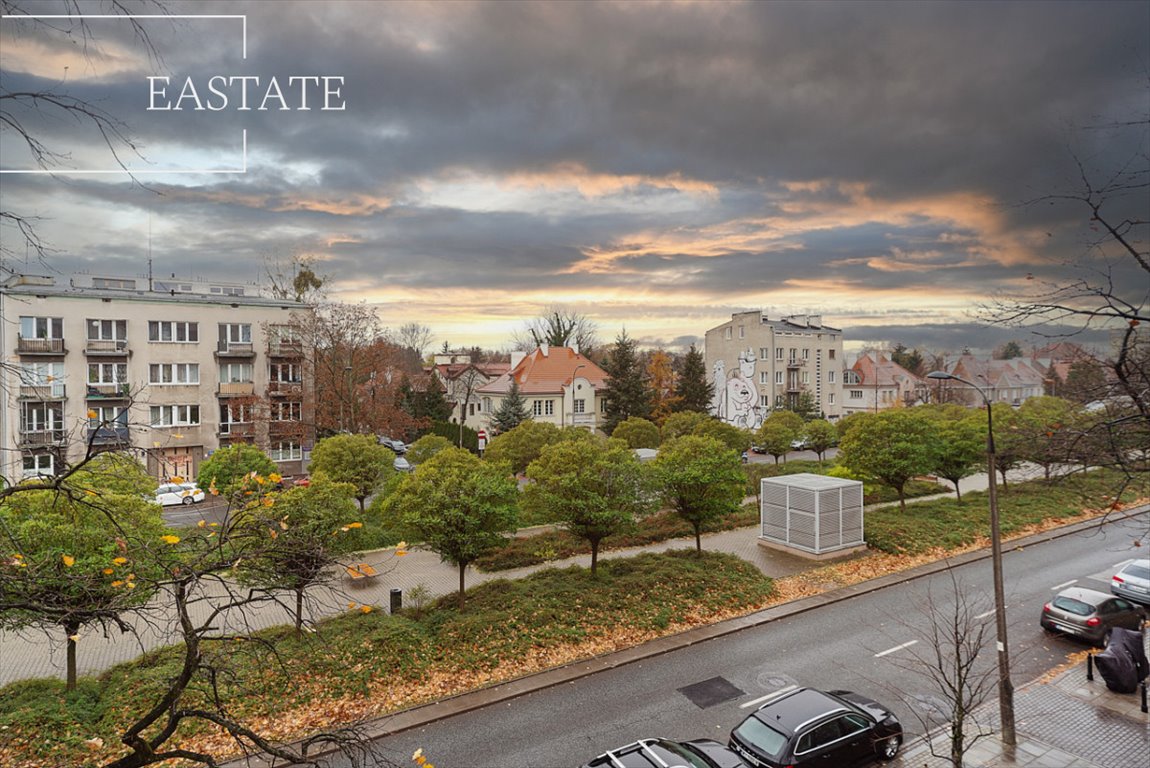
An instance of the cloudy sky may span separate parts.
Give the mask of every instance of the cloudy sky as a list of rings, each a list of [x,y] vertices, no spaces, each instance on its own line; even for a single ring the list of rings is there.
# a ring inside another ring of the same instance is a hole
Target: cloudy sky
[[[58,91],[89,100],[125,125],[141,155],[118,149],[135,176],[89,172],[118,168],[90,124],[42,111],[10,111],[61,157],[53,174],[4,174],[0,209],[35,218],[53,269],[125,274],[171,274],[209,279],[258,280],[268,258],[314,255],[336,298],[374,303],[391,328],[413,320],[431,326],[438,344],[503,347],[522,322],[555,303],[591,316],[607,341],[623,328],[646,344],[680,346],[745,308],[777,316],[810,312],[845,330],[848,344],[895,342],[941,350],[985,349],[1025,333],[978,324],[979,305],[1079,275],[1073,265],[1105,270],[1081,206],[1024,202],[1082,187],[1076,157],[1096,184],[1148,146],[1146,126],[1114,128],[1150,114],[1150,4],[1143,2],[479,2],[310,2],[164,3],[169,19],[140,19],[155,54],[151,56],[125,19],[87,19],[87,38],[72,20],[3,19],[0,54],[4,92]],[[44,272],[12,227],[2,228],[5,268]],[[6,170],[36,169],[18,133],[0,134],[0,166]],[[323,110],[322,86],[309,85],[305,111],[297,78],[328,77],[340,110]],[[1145,274],[1118,271],[1115,282],[1145,302]],[[19,13],[61,13],[62,3],[4,0]],[[1144,194],[1112,203],[1146,213],[1150,199]],[[240,109],[240,77],[249,77],[249,110]],[[106,12],[104,4],[81,2],[86,14]],[[240,18],[174,18],[183,15],[244,15]],[[274,78],[284,98],[265,98]]]

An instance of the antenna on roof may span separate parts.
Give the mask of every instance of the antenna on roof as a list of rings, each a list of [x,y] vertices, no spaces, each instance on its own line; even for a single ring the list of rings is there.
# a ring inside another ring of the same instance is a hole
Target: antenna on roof
[[[148,288],[149,292],[154,291],[153,282],[152,251],[151,211],[149,209],[148,218]]]

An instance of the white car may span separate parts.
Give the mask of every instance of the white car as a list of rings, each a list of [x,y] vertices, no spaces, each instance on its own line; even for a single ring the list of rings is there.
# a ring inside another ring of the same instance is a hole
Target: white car
[[[205,498],[205,492],[194,483],[170,483],[159,486],[155,494],[155,502],[163,506],[186,505],[202,502]]]

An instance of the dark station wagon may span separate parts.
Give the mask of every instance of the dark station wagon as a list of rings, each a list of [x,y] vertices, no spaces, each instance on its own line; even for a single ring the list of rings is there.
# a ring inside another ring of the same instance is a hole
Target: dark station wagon
[[[903,733],[901,725],[892,712],[865,696],[842,690],[825,692],[807,688],[799,688],[776,697],[761,706],[731,732],[729,746],[753,768],[766,767],[832,766],[842,768],[867,764],[876,759],[889,760],[895,757],[902,743]]]

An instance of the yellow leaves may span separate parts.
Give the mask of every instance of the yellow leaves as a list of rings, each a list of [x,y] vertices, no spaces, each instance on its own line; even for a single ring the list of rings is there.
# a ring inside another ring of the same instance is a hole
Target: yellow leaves
[[[209,484],[209,493],[214,496],[219,496],[219,491],[216,485],[215,478],[213,478]]]
[[[424,754],[422,748],[418,748],[412,757],[413,761],[422,768],[434,768],[434,764],[430,763]]]
[[[96,411],[92,409],[87,409],[87,418],[95,420],[98,416]]]
[[[117,588],[123,586],[125,582],[122,580],[115,580],[111,582],[111,586],[115,588]]]
[[[286,521],[287,517],[286,516],[280,520],[279,523],[280,528],[285,531],[289,529]]]
[[[75,564],[75,559],[72,555],[64,554],[60,557],[66,567],[71,567]]]
[[[207,524],[206,520],[202,519],[197,522],[197,527],[201,528],[205,528]]]
[[[20,553],[13,553],[7,563],[9,565],[19,568],[26,568],[27,564],[24,560],[24,556]]]
[[[282,482],[282,475],[278,473],[273,472],[268,475],[268,480],[273,483],[278,483]]]
[[[402,541],[398,543],[397,542],[395,554],[398,558],[404,556],[408,554],[407,549],[407,545],[405,541]]]
[[[110,575],[114,573],[114,569],[112,568],[106,568],[101,572],[105,575]]]
[[[274,540],[278,538],[279,532],[273,528],[269,528],[268,530],[270,537]]]
[[[347,528],[353,528],[351,529],[362,528],[363,526],[364,525],[360,522],[353,522],[348,524]]]
[[[168,534],[160,537],[162,541],[170,545],[173,545],[179,543],[180,537],[172,534]]]
[[[368,605],[361,605],[360,610],[363,614],[367,614],[373,611],[372,606]]]
[[[271,507],[275,505],[275,500],[272,496],[268,495],[263,498],[262,501],[263,506],[267,507]]]
[[[68,640],[69,640],[74,643],[78,642],[80,638],[79,634],[68,635]]]
[[[124,557],[117,557],[112,560],[113,564],[118,565],[124,565],[129,561]]]
[[[184,477],[176,475],[178,476],[172,476],[170,482],[174,484],[182,484],[184,481]]]
[[[353,602],[349,602],[348,605],[348,609],[350,610],[354,610],[357,604]]]

